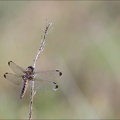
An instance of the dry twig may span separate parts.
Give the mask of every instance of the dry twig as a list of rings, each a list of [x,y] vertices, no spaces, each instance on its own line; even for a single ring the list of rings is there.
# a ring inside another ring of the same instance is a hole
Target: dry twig
[[[41,53],[44,49],[45,45],[46,34],[48,33],[48,30],[50,26],[51,25],[53,24],[51,23],[48,24],[47,23],[43,34],[43,38],[40,39],[42,39],[41,42],[41,43],[36,56],[34,60],[33,67],[35,70],[36,63]],[[34,81],[32,81],[31,92],[30,102],[29,113],[29,120],[33,119],[32,118],[32,114],[33,110],[32,112],[33,106],[33,104],[34,96],[36,92],[35,90],[34,92]]]

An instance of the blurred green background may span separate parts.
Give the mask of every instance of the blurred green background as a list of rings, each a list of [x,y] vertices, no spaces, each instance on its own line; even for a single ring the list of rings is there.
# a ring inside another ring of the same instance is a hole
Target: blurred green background
[[[17,86],[2,77],[5,72],[12,72],[7,63],[11,60],[17,64],[25,68],[30,65],[32,65],[41,41],[41,35],[43,35],[43,29],[45,28],[46,20],[53,23],[47,36],[46,45],[37,63],[36,69],[41,70],[60,69],[64,75],[60,78],[58,78],[59,88],[56,92],[48,90],[38,90],[34,98],[33,114],[33,118],[40,119],[54,119],[61,118],[59,119],[82,118],[95,118],[99,119],[106,118],[120,118],[120,2],[106,1],[89,1],[75,1],[36,1],[0,1],[0,71],[0,119],[6,119],[10,118],[19,119],[28,118],[30,97],[30,91],[29,89],[23,99],[19,99],[19,95],[21,90],[21,86]]]

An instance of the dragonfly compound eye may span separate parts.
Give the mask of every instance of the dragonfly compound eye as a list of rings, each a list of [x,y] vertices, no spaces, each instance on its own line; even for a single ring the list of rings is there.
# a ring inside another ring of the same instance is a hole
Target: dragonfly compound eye
[[[28,68],[27,69],[32,72],[34,71],[34,68],[32,66],[28,66]]]

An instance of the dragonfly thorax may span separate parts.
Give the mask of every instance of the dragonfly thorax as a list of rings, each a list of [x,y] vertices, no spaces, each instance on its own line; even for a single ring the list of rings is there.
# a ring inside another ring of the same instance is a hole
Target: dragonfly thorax
[[[29,66],[26,70],[24,75],[22,76],[23,80],[29,79],[27,80],[33,80],[34,78],[34,68],[31,66]]]

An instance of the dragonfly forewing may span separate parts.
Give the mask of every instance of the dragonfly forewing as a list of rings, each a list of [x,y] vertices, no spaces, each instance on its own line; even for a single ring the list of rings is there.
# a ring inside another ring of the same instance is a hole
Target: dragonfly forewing
[[[39,80],[45,80],[52,81],[57,80],[55,79],[62,75],[62,73],[58,70],[50,70],[48,71],[36,71],[35,74],[35,78],[33,79],[41,81]]]
[[[18,75],[23,75],[23,74],[25,71],[25,69],[15,64],[14,62],[10,61],[9,60],[8,64],[13,71],[14,72]]]
[[[11,73],[5,73],[4,76],[6,79],[17,85],[21,85],[23,81],[22,77]]]

